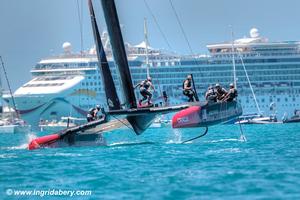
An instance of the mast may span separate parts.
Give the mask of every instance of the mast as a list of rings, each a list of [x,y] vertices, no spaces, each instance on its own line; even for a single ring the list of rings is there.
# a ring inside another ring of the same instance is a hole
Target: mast
[[[121,81],[121,86],[125,99],[124,103],[126,108],[137,108],[136,99],[133,86],[128,63],[126,54],[122,35],[119,22],[114,0],[101,0],[102,6],[107,27],[109,35],[115,62],[120,75]]]
[[[17,117],[18,118],[20,118],[19,113],[16,107],[15,100],[13,96],[12,90],[11,89],[10,84],[6,71],[2,58],[2,56],[0,56],[0,59],[3,70],[7,84],[12,100],[14,110],[15,110]]]
[[[144,18],[144,40],[145,44],[146,56],[146,65],[147,73],[147,77],[150,77],[150,67],[149,62],[148,47],[148,37],[147,24],[147,20],[148,19]]]
[[[91,16],[91,20],[93,31],[94,38],[96,46],[97,55],[98,61],[98,66],[100,70],[101,74],[106,97],[107,103],[109,110],[117,110],[121,109],[119,98],[118,98],[115,86],[113,79],[106,56],[102,43],[97,24],[92,2],[91,0],[88,1],[90,14]]]
[[[231,37],[232,41],[231,39],[232,52],[232,56],[233,72],[233,79],[234,83],[233,83],[236,90],[237,88],[237,84],[236,73],[236,69],[235,56],[234,41],[233,29],[231,25],[231,35],[232,39]]]

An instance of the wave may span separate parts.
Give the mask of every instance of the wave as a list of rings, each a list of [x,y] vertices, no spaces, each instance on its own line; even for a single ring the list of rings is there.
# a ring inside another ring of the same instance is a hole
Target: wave
[[[116,147],[129,146],[144,145],[150,145],[155,144],[155,142],[151,142],[145,141],[147,142],[118,142],[107,145],[109,147]]]
[[[17,158],[17,155],[13,154],[0,154],[0,159],[14,158]]]
[[[242,141],[240,139],[234,138],[228,138],[226,139],[213,140],[209,141],[203,141],[206,143],[211,143],[226,142],[231,142]]]
[[[76,153],[55,153],[54,156],[69,157],[78,157],[82,156],[82,154]]]
[[[23,144],[22,144],[18,146],[7,147],[3,147],[0,149],[7,150],[16,150],[27,149],[28,145],[27,143]]]
[[[211,154],[226,153],[238,153],[243,152],[238,148],[224,148],[226,149],[211,150],[206,151],[206,154]]]

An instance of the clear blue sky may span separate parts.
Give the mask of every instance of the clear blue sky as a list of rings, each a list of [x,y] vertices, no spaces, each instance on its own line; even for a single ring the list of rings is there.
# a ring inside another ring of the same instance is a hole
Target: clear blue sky
[[[77,0],[0,0],[0,53],[4,59],[13,90],[32,78],[29,71],[39,60],[52,54],[62,54],[61,44],[66,41],[72,42],[74,51],[80,51],[80,32],[77,8]],[[205,45],[211,43],[220,42],[231,39],[229,25],[233,25],[236,37],[248,36],[251,26],[259,29],[262,36],[268,37],[271,41],[290,40],[300,40],[300,31],[299,26],[300,16],[299,12],[300,0],[248,0],[172,0],[183,25],[194,52],[199,53],[207,53]],[[116,0],[120,21],[124,26],[123,31],[124,39],[133,44],[137,44],[143,40],[143,18],[148,17],[149,40],[152,47],[158,48],[169,49],[157,28],[150,14],[146,8],[143,0]],[[188,47],[182,35],[168,0],[146,0],[151,8],[174,51],[185,54],[189,53]],[[93,45],[93,41],[87,5],[87,0],[78,0],[79,4],[83,6],[83,21],[84,49],[88,49]],[[99,0],[93,0],[101,30],[105,27]]]

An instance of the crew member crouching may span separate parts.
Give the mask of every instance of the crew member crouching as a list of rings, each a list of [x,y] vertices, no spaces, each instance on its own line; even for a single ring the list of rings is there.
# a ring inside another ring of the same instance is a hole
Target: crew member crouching
[[[140,91],[140,93],[143,97],[143,98],[139,100],[139,106],[142,106],[142,102],[146,100],[147,100],[148,106],[152,105],[151,99],[152,97],[152,93],[150,92],[150,88],[151,89],[155,90],[154,86],[153,86],[151,77],[148,77],[147,79],[141,82],[134,87],[135,88],[139,87]]]
[[[98,104],[95,108],[91,108],[88,112],[87,117],[87,121],[89,122],[94,121],[98,118],[97,115],[100,109],[100,107]]]
[[[220,84],[217,83],[215,87],[216,89],[217,97],[217,101],[223,101],[225,96],[226,96],[227,92],[224,88],[222,88]]]
[[[209,88],[208,86],[208,90],[205,95],[205,99],[210,103],[213,102],[217,102],[217,94],[215,90],[211,85]]]
[[[224,101],[230,102],[234,100],[235,100],[235,99],[238,95],[237,90],[235,88],[233,83],[231,83],[230,86],[230,88],[226,95],[225,94]]]

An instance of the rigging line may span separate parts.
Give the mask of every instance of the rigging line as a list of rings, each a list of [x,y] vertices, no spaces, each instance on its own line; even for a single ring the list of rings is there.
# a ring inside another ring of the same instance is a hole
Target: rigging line
[[[16,107],[15,101],[13,96],[12,91],[10,85],[10,81],[9,83],[8,77],[4,64],[2,57],[1,55],[0,58],[2,67],[5,77],[7,84],[12,100],[13,106],[17,116],[17,118],[20,118],[19,113]]]
[[[81,1],[81,7],[79,4],[79,0],[77,0],[77,7],[78,17],[80,28],[80,42],[81,50],[80,52],[82,53],[80,53],[82,56],[83,52],[83,9],[82,0]]]
[[[194,54],[192,48],[185,32],[182,24],[175,8],[172,2],[172,0],[169,0],[169,2],[176,17],[178,23],[180,27],[182,33],[186,41],[190,51],[193,56]]]
[[[166,35],[165,35],[160,26],[156,18],[148,4],[146,0],[144,0],[145,5],[147,9],[151,15],[159,31],[167,45],[170,50],[173,51],[171,46],[167,39]]]
[[[187,44],[191,54],[192,54],[191,56],[194,61],[195,64],[198,65],[199,65],[199,63],[195,56],[194,52],[193,51],[190,43],[187,36],[185,31],[184,30],[183,25],[179,17],[179,15],[178,15],[173,3],[172,0],[169,0],[169,2],[174,13],[176,17],[178,23],[180,27],[182,33]],[[203,75],[202,71],[201,74],[202,75]],[[196,86],[195,87],[196,89]],[[198,95],[197,96],[198,98]]]
[[[240,53],[239,51],[238,54],[238,55],[241,61],[246,77],[250,88],[252,93],[255,104],[260,115],[261,113],[261,111],[259,105],[257,101],[256,96],[253,89],[251,82],[249,78],[248,73],[245,66],[244,62]]]
[[[160,93],[161,97],[163,98],[162,90],[161,90],[161,86],[160,85],[159,79],[157,79],[158,86]],[[166,101],[164,100],[164,101]],[[165,103],[167,103],[165,102]]]
[[[130,127],[126,124],[123,122],[118,118],[113,115],[111,115],[112,117],[116,119],[116,120],[120,122],[127,127],[127,128],[135,133],[135,132],[132,127]]]

